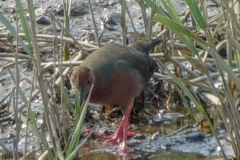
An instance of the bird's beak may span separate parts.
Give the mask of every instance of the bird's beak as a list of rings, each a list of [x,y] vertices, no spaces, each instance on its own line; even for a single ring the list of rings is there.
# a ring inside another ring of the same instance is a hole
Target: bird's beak
[[[80,88],[79,91],[80,105],[82,105],[84,100],[85,100],[86,92],[87,91],[83,88]]]

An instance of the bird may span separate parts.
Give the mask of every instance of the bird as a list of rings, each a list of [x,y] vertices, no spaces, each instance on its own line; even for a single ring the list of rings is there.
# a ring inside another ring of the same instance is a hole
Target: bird
[[[102,47],[98,49],[88,56],[79,67],[74,68],[70,80],[72,85],[74,89],[79,89],[81,99],[86,98],[93,84],[92,92],[90,96],[90,102],[99,104],[108,105],[115,105],[119,106],[123,114],[123,118],[115,135],[111,136],[102,136],[102,138],[107,139],[105,142],[121,142],[121,151],[126,153],[127,149],[127,145],[126,143],[128,134],[129,122],[129,117],[133,107],[135,98],[141,93],[148,83],[153,74],[156,69],[157,65],[155,61],[149,55],[149,51],[162,41],[160,37],[155,39],[145,40],[141,40],[133,43],[128,46],[124,46],[117,44],[109,44]],[[96,132],[95,135],[99,135]]]

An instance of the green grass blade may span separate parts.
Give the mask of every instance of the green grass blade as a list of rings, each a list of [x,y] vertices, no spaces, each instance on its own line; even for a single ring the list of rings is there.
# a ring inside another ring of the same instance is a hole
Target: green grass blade
[[[67,156],[66,160],[71,160],[75,158],[76,158],[76,156],[81,148],[82,148],[87,141],[91,134],[87,134],[89,135],[84,139],[83,140],[80,144],[76,146],[74,150],[73,150],[69,156]]]
[[[169,9],[173,19],[178,23],[181,24],[181,20],[180,20],[178,15],[173,5],[172,4],[171,0],[167,0],[166,3],[167,1],[167,5]]]
[[[78,98],[80,96],[80,93],[78,91],[75,93],[75,97],[78,97],[76,98],[75,99],[75,105],[74,112],[77,117],[79,117],[80,116],[82,109],[80,102],[81,101],[83,101]]]
[[[163,15],[165,15],[165,13],[161,10],[159,6],[158,6],[151,0],[144,0],[146,4],[150,7],[151,7],[152,10],[156,13]]]
[[[16,32],[14,28],[10,23],[0,11],[0,20],[6,27],[10,32],[12,36],[16,38],[26,52],[27,54],[32,56],[33,55],[31,51],[27,45],[25,45],[25,44],[21,38],[20,37],[16,37]]]
[[[224,8],[225,6],[228,10],[229,8],[229,0],[221,0],[222,4],[224,4]]]
[[[190,11],[196,22],[201,28],[205,30],[206,28],[206,23],[204,18],[198,5],[196,1],[197,0],[185,0],[185,1],[187,4],[190,10]]]
[[[159,14],[155,14],[154,18],[155,20],[160,22],[174,31],[182,34],[192,39],[198,43],[202,48],[207,49],[207,45],[206,42],[197,36],[189,30],[181,25],[168,18],[165,17]]]
[[[20,17],[21,23],[25,36],[26,39],[30,46],[31,49],[31,41],[32,43],[31,39],[31,35],[30,37],[31,33],[29,32],[31,32],[29,24],[26,19],[23,7],[22,6],[22,2],[21,4],[20,0],[16,0],[16,5],[18,9],[18,12]]]
[[[34,134],[35,135],[38,137],[42,137],[41,136],[38,129],[36,125],[36,123],[28,122],[28,124],[27,124],[27,120],[25,116],[21,116],[21,121],[25,124],[29,126],[30,129]],[[30,109],[32,113],[29,114],[31,115],[33,113],[31,109]]]
[[[171,76],[173,79],[176,84],[177,82],[177,84],[181,90],[185,93],[185,95],[189,97],[190,99],[196,106],[203,115],[207,118],[208,118],[208,116],[206,112],[205,111],[205,110],[201,104],[198,99],[196,99],[193,95],[189,90],[189,89],[186,88],[180,80],[181,79],[179,79],[175,76],[171,74]]]
[[[240,88],[240,83],[239,78],[232,70],[222,58],[223,57],[220,57],[217,53],[216,55],[216,59],[217,57],[216,61],[219,61],[221,67],[230,77],[234,82],[238,88],[239,90]]]
[[[196,54],[198,53],[197,49],[195,47],[192,43],[190,39],[186,36],[180,33],[181,32],[173,31],[178,37],[180,40],[182,42],[187,45],[192,52]]]
[[[179,38],[184,44],[186,44],[193,53],[198,53],[197,49],[195,48],[191,42],[191,41],[188,37],[183,35],[183,34],[178,32],[178,31],[173,30],[173,31]],[[170,0],[168,0],[166,5],[164,2],[166,8],[167,7],[168,7],[168,11],[171,12],[171,15],[176,22],[174,23],[179,23],[180,26],[181,22],[177,15],[177,14]],[[167,18],[167,16],[156,4],[149,0],[145,0],[146,3],[151,7],[154,12],[159,14],[166,18]]]
[[[29,14],[30,12],[32,16],[33,16],[31,20],[35,22],[34,23],[36,22],[35,9],[34,5],[32,0],[27,0],[28,2],[28,6],[29,4],[28,8],[29,10]]]
[[[28,101],[25,95],[24,94],[24,93],[20,87],[18,86],[19,91],[18,89],[19,92],[18,93],[21,97],[22,101],[23,101],[25,106],[27,107],[28,105]],[[35,123],[36,125],[36,120],[34,116],[34,114],[30,108],[30,118],[34,125]],[[9,72],[14,83],[15,84],[16,84],[16,80],[12,73],[9,71]]]
[[[66,89],[64,87],[62,83],[60,85],[61,90],[62,90],[65,103],[70,109],[72,113],[73,112],[74,114],[74,108],[68,93]],[[75,106],[77,108],[80,106]]]
[[[81,136],[83,125],[84,120],[86,115],[87,107],[89,102],[93,87],[93,84],[92,86],[89,93],[87,98],[83,106],[82,106],[83,108],[79,119],[76,127],[71,139],[67,153],[67,157],[72,154],[72,153],[76,147],[78,145],[80,136]],[[80,97],[75,97],[78,98]]]
[[[187,100],[180,90],[178,86],[175,85],[176,88],[179,94],[179,95],[181,98],[183,104],[186,108],[190,116],[193,121],[193,123],[196,123],[196,120],[193,114],[193,113],[192,109]]]

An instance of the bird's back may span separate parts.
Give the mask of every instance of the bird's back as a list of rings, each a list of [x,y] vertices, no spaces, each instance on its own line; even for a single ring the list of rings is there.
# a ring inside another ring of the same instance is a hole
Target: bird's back
[[[158,39],[153,40],[148,40],[136,42],[130,46],[126,47],[120,45],[114,44],[109,44],[105,46],[100,48],[87,57],[81,65],[90,68],[93,72],[95,76],[95,82],[93,91],[91,97],[90,101],[94,103],[109,104],[115,104],[122,107],[121,108],[124,113],[127,111],[127,106],[140,94],[143,89],[147,84],[153,73],[155,69],[156,65],[155,61],[149,56],[148,51],[161,41]]]
[[[132,70],[135,70],[139,72],[141,80],[140,78],[139,80],[143,85],[147,85],[146,84],[154,72],[155,64],[154,60],[147,54],[139,51],[133,47],[125,47],[120,45],[114,44],[110,44],[100,48],[94,52],[85,59],[82,65],[85,66],[89,67],[100,76],[100,79],[106,79],[101,81],[104,83],[104,82],[108,83],[106,77],[110,77],[113,76],[120,71],[128,73],[131,73]]]

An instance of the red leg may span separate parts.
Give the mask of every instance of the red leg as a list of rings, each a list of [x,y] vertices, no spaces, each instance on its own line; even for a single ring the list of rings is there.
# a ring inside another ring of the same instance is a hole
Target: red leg
[[[119,139],[122,139],[121,150],[125,153],[127,149],[126,143],[128,134],[129,122],[129,117],[133,106],[133,102],[127,107],[127,111],[125,113],[124,111],[124,116],[122,121],[120,125],[118,130],[113,138],[105,141],[104,143],[109,142],[115,141]]]
[[[121,122],[117,131],[114,136],[113,136],[104,142],[105,143],[116,141],[119,139],[123,138],[123,127],[126,120],[126,117],[124,116]]]
[[[121,122],[117,131],[114,136],[105,136],[92,131],[93,130],[87,129],[84,130],[85,133],[89,133],[92,132],[92,133],[95,137],[103,139],[107,139],[107,140],[103,142],[106,143],[116,141],[120,140],[118,139],[122,140],[122,144],[121,149],[123,152],[126,152],[126,143],[127,137],[131,137],[136,133],[132,132],[128,132],[129,122],[129,118],[133,105],[133,103],[131,103],[128,107],[127,113],[126,111],[124,114],[124,116]]]
[[[106,136],[99,134],[96,132],[95,132],[90,129],[85,129],[84,131],[85,133],[89,133],[92,132],[92,136],[93,135],[98,138],[103,139],[108,139],[103,143],[107,142],[111,142],[115,141],[120,137],[122,137],[123,133],[123,128],[122,130],[123,126],[123,122],[125,117],[124,116],[121,122],[117,131],[114,136]]]
[[[113,135],[106,136],[98,133],[90,129],[84,129],[84,131],[82,132],[87,133],[92,133],[93,136],[97,138],[104,139],[111,139],[116,135],[112,136]],[[135,134],[135,132],[129,131],[128,130],[127,137],[133,137]],[[120,128],[119,126],[118,130]]]
[[[123,153],[124,151],[124,154],[127,150],[127,144],[126,143],[127,139],[127,135],[129,126],[129,122],[128,117],[130,116],[126,116],[124,119],[123,126],[122,128],[124,129],[122,129],[123,131],[122,139],[123,138],[121,149]]]

